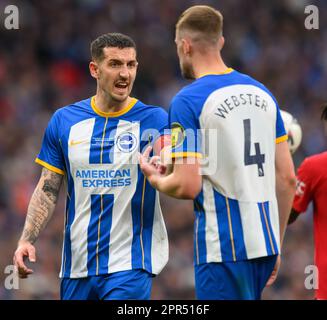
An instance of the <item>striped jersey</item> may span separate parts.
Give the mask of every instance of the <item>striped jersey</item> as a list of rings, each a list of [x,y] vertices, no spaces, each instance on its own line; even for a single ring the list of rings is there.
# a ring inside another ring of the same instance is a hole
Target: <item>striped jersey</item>
[[[275,147],[277,143],[288,140],[277,102],[270,92],[260,83],[250,77],[229,68],[225,73],[204,75],[182,89],[172,101],[169,113],[169,121],[172,132],[172,158],[192,156],[200,158],[203,179],[202,190],[194,201],[195,221],[194,250],[195,264],[214,262],[225,262],[245,260],[272,255],[279,253],[279,218],[275,187]]]
[[[168,261],[168,245],[167,234],[161,211],[158,194],[146,180],[138,166],[138,153],[161,136],[168,123],[168,115],[162,108],[146,105],[135,99],[125,108],[118,112],[103,112],[96,107],[94,97],[61,108],[56,111],[50,120],[43,139],[42,147],[36,162],[57,173],[65,175],[67,186],[66,213],[60,278],[76,278],[106,274],[131,269],[142,269],[157,275]]]

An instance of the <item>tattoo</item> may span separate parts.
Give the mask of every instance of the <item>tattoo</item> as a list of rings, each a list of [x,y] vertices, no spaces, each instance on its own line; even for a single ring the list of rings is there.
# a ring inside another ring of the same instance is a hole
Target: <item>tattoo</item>
[[[40,232],[45,226],[49,220],[52,215],[53,211],[54,211],[63,177],[62,175],[55,173],[43,167],[41,178],[33,194],[29,205],[26,219],[24,229],[22,234],[21,239],[33,243],[37,240]]]
[[[44,184],[42,188],[43,191],[54,204],[56,204],[59,191],[62,180],[62,175],[50,171],[47,173],[41,172],[44,177]]]

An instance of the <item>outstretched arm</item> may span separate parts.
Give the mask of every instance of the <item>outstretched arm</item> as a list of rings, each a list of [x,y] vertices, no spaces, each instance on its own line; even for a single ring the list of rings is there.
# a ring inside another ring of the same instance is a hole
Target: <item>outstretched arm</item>
[[[178,163],[175,162],[171,173],[165,176],[162,176],[157,168],[151,162],[148,162],[149,155],[151,151],[151,147],[148,147],[142,156],[140,154],[140,167],[143,173],[147,178],[150,184],[159,191],[164,193],[172,197],[180,199],[195,199],[195,198],[201,190],[202,182],[202,177],[200,174],[199,164],[196,158],[179,158]]]
[[[18,269],[19,274],[21,278],[25,278],[34,271],[28,269],[24,263],[24,257],[28,257],[31,262],[35,262],[36,260],[34,244],[38,237],[41,231],[46,225],[54,211],[63,177],[63,175],[53,172],[43,167],[41,176],[37,186],[31,198],[28,208],[27,215],[23,231],[20,239],[18,243],[18,246],[13,259],[15,265]]]

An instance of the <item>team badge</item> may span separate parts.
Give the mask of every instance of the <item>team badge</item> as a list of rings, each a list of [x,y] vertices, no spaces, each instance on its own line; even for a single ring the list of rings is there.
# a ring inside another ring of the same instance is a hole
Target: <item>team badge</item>
[[[119,150],[126,153],[132,152],[136,147],[137,145],[137,140],[134,134],[130,132],[126,132],[119,135],[116,140],[116,144]]]

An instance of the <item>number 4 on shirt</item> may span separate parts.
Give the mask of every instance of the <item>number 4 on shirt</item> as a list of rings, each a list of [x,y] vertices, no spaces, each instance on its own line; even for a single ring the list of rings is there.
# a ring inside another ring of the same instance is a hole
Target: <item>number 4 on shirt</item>
[[[244,131],[244,162],[245,166],[252,165],[256,164],[258,168],[258,176],[260,177],[264,176],[263,162],[264,164],[265,162],[265,154],[261,154],[260,151],[260,144],[257,142],[254,143],[255,149],[255,154],[251,156],[251,123],[250,119],[245,119],[244,121],[243,119]]]

